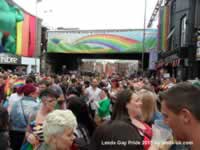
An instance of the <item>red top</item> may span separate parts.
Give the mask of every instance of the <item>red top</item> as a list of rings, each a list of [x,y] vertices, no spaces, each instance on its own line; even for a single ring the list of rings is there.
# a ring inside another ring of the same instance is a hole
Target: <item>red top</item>
[[[143,122],[141,122],[145,127],[147,129],[143,130],[139,128],[138,127],[139,132],[143,137],[143,143],[142,143],[144,147],[145,150],[148,150],[149,149],[151,145],[152,131],[151,127],[147,124]]]
[[[77,145],[73,143],[70,150],[78,150]]]

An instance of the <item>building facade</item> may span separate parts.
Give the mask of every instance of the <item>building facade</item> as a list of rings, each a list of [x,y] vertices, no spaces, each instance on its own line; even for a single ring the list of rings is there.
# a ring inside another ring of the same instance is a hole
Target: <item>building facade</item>
[[[164,6],[160,8],[159,19],[159,26],[158,24],[159,31],[158,36],[158,40],[159,60],[157,64],[157,70],[163,69],[167,70],[170,74],[172,76],[183,80],[192,79],[196,77],[200,77],[200,66],[198,50],[198,32],[200,25],[200,0],[166,0]]]
[[[1,69],[6,70],[12,70],[16,72],[17,73],[19,73],[18,70],[24,70],[24,73],[39,72],[40,72],[40,62],[39,55],[40,57],[41,35],[41,19],[40,19],[21,8],[21,7],[11,0],[7,0],[9,1],[0,1],[0,37],[0,65]]]

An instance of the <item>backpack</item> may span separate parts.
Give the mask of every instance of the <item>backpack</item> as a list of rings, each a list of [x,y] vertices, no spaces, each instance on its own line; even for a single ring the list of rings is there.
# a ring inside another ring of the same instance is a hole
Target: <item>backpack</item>
[[[79,124],[75,132],[76,139],[75,140],[75,144],[77,145],[78,149],[79,150],[87,150],[89,149],[90,139],[88,131],[84,126]]]

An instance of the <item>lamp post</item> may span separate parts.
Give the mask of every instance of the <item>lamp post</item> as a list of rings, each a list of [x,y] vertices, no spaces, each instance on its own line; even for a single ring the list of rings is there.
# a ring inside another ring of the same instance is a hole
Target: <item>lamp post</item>
[[[35,7],[35,15],[37,20],[38,16],[38,7],[37,9],[38,5],[37,7],[39,1],[37,0],[36,0]],[[37,73],[37,57],[36,56],[37,46],[36,49],[34,56],[35,55],[34,57],[35,61],[35,73]]]
[[[146,29],[146,12],[147,4],[147,0],[145,0],[144,14],[144,20],[143,33],[143,42],[142,55],[142,64],[141,62],[142,66],[142,73],[144,70],[144,59],[145,47],[145,43]]]
[[[38,3],[42,2],[42,0],[36,0],[35,3],[35,14],[37,20],[38,18]],[[34,55],[35,61],[35,73],[37,73],[37,55],[36,57],[37,53],[36,54],[37,50],[38,47],[36,45],[35,57]],[[38,29],[38,26],[37,27]]]

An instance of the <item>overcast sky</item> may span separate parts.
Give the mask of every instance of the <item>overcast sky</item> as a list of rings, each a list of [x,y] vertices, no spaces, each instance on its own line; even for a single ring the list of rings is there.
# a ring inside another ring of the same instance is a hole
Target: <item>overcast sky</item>
[[[70,28],[89,29],[139,29],[143,28],[144,18],[144,6],[145,0],[44,0],[36,5],[36,0],[13,0],[25,9],[33,14],[36,14],[43,19],[43,24],[53,28],[60,27]],[[146,24],[148,24],[149,19],[156,4],[157,0],[147,0],[147,11]],[[157,20],[152,27],[155,28],[157,27]]]

